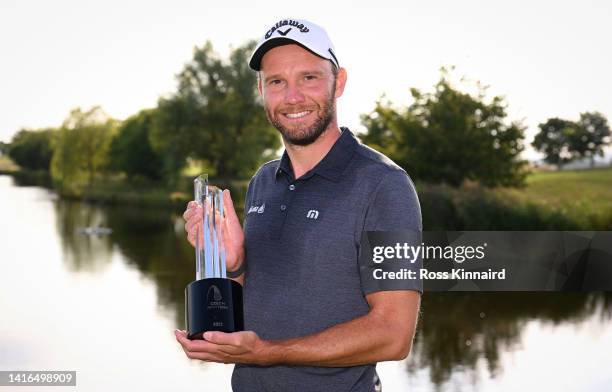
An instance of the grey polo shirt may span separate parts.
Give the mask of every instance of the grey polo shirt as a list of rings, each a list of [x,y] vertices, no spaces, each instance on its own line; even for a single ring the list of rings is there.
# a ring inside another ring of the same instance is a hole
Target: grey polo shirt
[[[369,276],[361,276],[358,263],[359,243],[362,231],[421,230],[421,212],[415,188],[406,172],[385,156],[360,143],[348,129],[342,128],[343,132],[330,151],[313,169],[296,180],[287,152],[279,159],[264,164],[251,180],[246,196],[244,229],[245,233],[246,267],[244,295],[245,329],[254,331],[264,340],[278,340],[314,334],[332,326],[367,314],[369,309],[362,283]],[[231,386],[236,392],[251,391],[313,392],[318,391],[374,391],[375,364],[342,368],[291,366],[262,367],[235,365]],[[411,287],[409,282],[405,289],[421,290],[418,286]]]

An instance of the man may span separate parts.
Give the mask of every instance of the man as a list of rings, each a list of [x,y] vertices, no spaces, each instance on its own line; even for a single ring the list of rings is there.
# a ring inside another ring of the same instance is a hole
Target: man
[[[206,332],[205,340],[189,341],[182,330],[175,334],[189,358],[236,364],[231,384],[235,391],[374,391],[377,378],[375,362],[402,359],[408,355],[415,331],[421,288],[412,282],[400,290],[390,290],[371,284],[371,276],[357,264],[362,231],[421,230],[420,208],[415,190],[407,174],[385,156],[361,144],[348,129],[337,127],[336,100],[342,95],[347,78],[346,70],[341,68],[330,40],[322,28],[308,21],[289,19],[280,21],[270,28],[256,47],[248,65],[258,73],[258,86],[269,120],[281,133],[286,148],[282,158],[264,164],[251,180],[246,196],[244,232],[233,209],[229,191],[224,192],[228,218],[227,235],[231,241],[227,268],[244,287],[245,331],[236,333]],[[201,216],[199,208],[192,201],[184,214],[189,241],[193,244]]]

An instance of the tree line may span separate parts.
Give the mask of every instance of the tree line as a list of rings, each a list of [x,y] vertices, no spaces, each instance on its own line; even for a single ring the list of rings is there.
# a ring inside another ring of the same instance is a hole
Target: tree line
[[[208,42],[201,47],[196,47],[192,58],[177,76],[177,91],[159,99],[156,107],[144,110],[122,121],[112,119],[99,106],[88,110],[74,109],[60,127],[19,131],[9,143],[0,146],[20,167],[27,169],[48,171],[57,187],[90,185],[103,176],[121,176],[128,180],[142,178],[174,187],[186,167],[196,167],[218,178],[230,179],[249,178],[262,163],[275,157],[281,145],[279,134],[267,121],[262,101],[256,90],[257,75],[246,64],[255,42],[250,42],[233,50],[227,59],[221,58]],[[479,87],[476,95],[463,92],[451,83],[448,71],[444,69],[432,92],[410,89],[413,103],[406,107],[396,107],[392,102],[380,98],[372,112],[360,117],[367,131],[360,136],[363,142],[384,153],[407,170],[414,180],[458,186],[465,181],[477,182],[485,186],[522,186],[528,171],[527,162],[520,159],[526,127],[519,121],[509,121],[506,109],[508,105],[502,97],[487,98],[485,88]],[[582,113],[578,122],[552,118],[539,125],[540,130],[532,145],[546,155],[545,161],[559,166],[572,160],[602,154],[604,146],[610,143],[610,130],[605,117],[599,113]]]

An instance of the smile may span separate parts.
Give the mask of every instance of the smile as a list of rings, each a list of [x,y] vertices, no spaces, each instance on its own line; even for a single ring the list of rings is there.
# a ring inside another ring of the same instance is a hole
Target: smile
[[[286,118],[294,119],[301,118],[311,113],[313,111],[301,111],[303,112],[293,113],[284,113],[284,116],[288,117]]]

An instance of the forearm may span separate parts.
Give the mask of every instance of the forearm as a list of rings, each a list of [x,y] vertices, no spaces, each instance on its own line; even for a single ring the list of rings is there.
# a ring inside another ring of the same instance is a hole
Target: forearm
[[[405,358],[410,350],[416,326],[416,316],[418,309],[418,302],[414,311],[405,313],[403,317],[389,317],[377,312],[371,312],[364,316],[334,326],[312,335],[280,341],[268,341],[262,346],[263,353],[262,358],[266,358],[267,365],[284,364],[333,367],[352,366],[391,360],[399,360]]]

